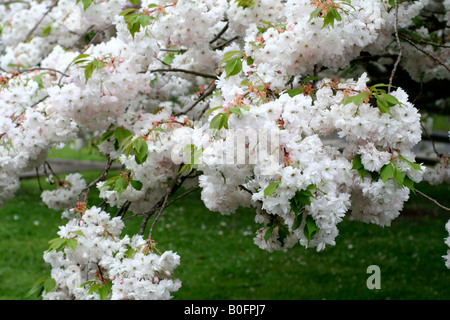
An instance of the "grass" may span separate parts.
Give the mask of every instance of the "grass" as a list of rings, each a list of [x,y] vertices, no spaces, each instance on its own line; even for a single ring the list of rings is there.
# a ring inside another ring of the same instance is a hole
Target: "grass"
[[[450,299],[450,270],[446,269],[442,256],[448,251],[443,239],[448,236],[443,226],[450,217],[448,213],[418,195],[413,197],[406,207],[404,217],[399,217],[388,229],[347,219],[339,225],[340,234],[337,239],[337,245],[320,253],[297,246],[286,252],[267,253],[252,243],[253,235],[259,226],[253,222],[254,214],[253,210],[241,209],[229,217],[205,210],[198,193],[183,199],[166,210],[153,233],[160,250],[173,250],[181,256],[181,265],[176,269],[175,276],[182,280],[182,288],[173,295],[176,300],[258,299],[279,300],[330,299]],[[23,300],[31,285],[40,278],[49,274],[49,266],[42,260],[42,252],[48,248],[48,240],[55,238],[59,225],[65,224],[65,220],[61,220],[60,213],[47,208],[39,200],[39,191],[36,179],[24,180],[17,195],[0,210],[0,300]],[[381,290],[369,290],[366,285],[369,265],[379,265],[381,272]],[[417,187],[448,206],[447,196],[450,186],[432,187],[424,184]],[[138,232],[140,220],[130,220],[124,232],[134,234]],[[89,181],[95,178],[98,172],[84,172],[84,176]],[[93,189],[92,200],[98,196]]]

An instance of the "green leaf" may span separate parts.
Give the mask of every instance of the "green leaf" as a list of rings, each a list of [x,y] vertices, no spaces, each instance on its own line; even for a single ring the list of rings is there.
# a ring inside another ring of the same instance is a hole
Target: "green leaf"
[[[227,129],[228,129],[228,119],[227,115],[221,113],[219,114],[218,114],[211,120],[210,125],[210,129],[214,129],[219,130],[224,127]]]
[[[127,129],[121,127],[117,127],[114,132],[114,135],[118,142],[119,143],[121,143],[124,139],[129,137],[132,136],[132,132]]]
[[[239,55],[240,58],[243,55],[241,51],[230,51],[225,53],[223,58],[219,65],[220,66],[225,62],[231,59],[231,57],[236,56],[234,55]]]
[[[319,16],[319,12],[320,13],[322,9],[319,7],[316,8],[311,12],[309,21],[308,22],[315,18]]]
[[[143,14],[139,16],[138,20],[142,27],[144,27],[148,25],[150,20],[150,16]]]
[[[308,241],[308,246],[310,242],[310,241],[314,236],[320,229],[316,226],[314,219],[310,216],[307,216],[306,220],[306,224],[304,230],[305,237],[306,237]]]
[[[30,297],[32,296],[37,297],[41,296],[44,290],[44,285],[45,281],[50,277],[47,276],[40,279],[34,283],[31,289],[27,292],[26,297]]]
[[[91,294],[99,290],[101,286],[101,284],[95,283],[96,284],[92,284],[89,289],[88,293]]]
[[[254,59],[250,56],[248,56],[246,61],[248,66],[249,66],[253,65],[254,61]]]
[[[272,195],[276,190],[281,183],[281,181],[276,181],[267,186],[264,190],[264,196],[266,196],[267,197]]]
[[[102,134],[102,135],[99,141],[99,143],[103,143],[105,141],[109,139],[114,135],[114,131],[110,130],[109,130]]]
[[[130,183],[133,188],[139,191],[140,190],[141,190],[143,185],[140,181],[134,180],[130,180]]]
[[[49,241],[50,246],[48,249],[48,251],[54,251],[52,250],[58,251],[62,249],[65,245],[66,239],[62,238],[57,238]]]
[[[48,292],[52,291],[56,285],[56,280],[50,277],[46,279],[43,285],[45,291]]]
[[[83,236],[85,237],[84,233],[80,230],[76,230],[78,231],[72,231],[68,232],[70,233],[78,235]]]
[[[381,96],[377,96],[376,100],[377,106],[379,109],[381,113],[386,113],[391,114],[390,107],[385,97]]]
[[[223,106],[217,106],[219,107],[215,107],[208,110],[205,114],[205,116],[206,116],[218,109],[223,108]]]
[[[358,106],[369,97],[370,93],[368,92],[360,92],[360,93],[354,96],[349,97],[342,103],[345,105],[351,102],[352,102],[357,106]]]
[[[134,5],[138,5],[139,1],[140,0],[129,0],[131,4],[132,3]]]
[[[148,154],[148,146],[146,142],[143,138],[139,137],[139,138],[133,141],[133,148],[135,156],[135,159],[136,163],[140,165],[140,164],[144,163],[147,158]]]
[[[93,0],[82,0],[83,5],[84,7],[84,11],[86,11],[91,4],[92,4]]]
[[[389,179],[394,175],[394,168],[392,164],[390,163],[383,166],[380,171],[380,176],[383,182],[385,182]]]
[[[385,99],[387,103],[391,106],[395,106],[396,105],[401,104],[396,97],[392,96],[391,94],[383,93],[382,95]]]
[[[405,176],[403,172],[396,167],[394,170],[394,178],[397,183],[399,186],[403,186],[403,184]]]
[[[242,62],[240,58],[234,58],[227,62],[227,63],[225,66],[226,78],[238,74],[242,69]]]
[[[85,73],[86,84],[92,75],[94,70],[94,64],[92,62],[90,63],[85,66],[85,70],[84,75]]]
[[[413,169],[422,171],[422,169],[420,165],[420,164],[415,163],[408,160],[402,156],[400,154],[399,158],[408,163]]]
[[[127,178],[123,176],[119,176],[115,184],[114,189],[119,195],[119,197],[128,186],[128,182]]]
[[[267,243],[268,240],[271,236],[274,230],[274,226],[273,225],[269,227],[266,231],[264,238],[264,239]]]
[[[230,107],[229,111],[236,114],[241,115],[243,114],[240,108],[236,106],[231,108]]]
[[[330,9],[330,12],[334,17],[337,21],[341,21],[342,19],[341,15],[339,13],[336,9],[332,8],[334,9]]]
[[[301,224],[301,219],[302,221],[301,216],[303,215],[297,214],[296,215],[293,223],[292,230],[295,230],[299,228]],[[292,204],[291,207],[292,209]]]
[[[98,293],[99,295],[101,300],[105,300],[107,297],[110,291],[108,287],[109,286],[103,286],[98,289]]]
[[[412,180],[407,176],[405,176],[403,181],[403,185],[410,189],[414,194],[416,193],[414,187],[414,181]]]
[[[288,93],[288,94],[291,98],[299,94],[303,93],[304,90],[299,88],[296,88],[288,90],[285,92]]]
[[[120,16],[124,16],[132,12],[136,11],[136,8],[128,8],[130,9],[126,9],[122,11],[119,15]]]
[[[78,241],[76,239],[70,238],[71,239],[66,239],[65,244],[66,247],[71,248],[74,250],[75,250],[78,244]]]
[[[361,156],[362,155],[358,154],[352,159],[352,169],[357,170],[362,169],[360,168],[364,168],[363,164],[362,163]]]

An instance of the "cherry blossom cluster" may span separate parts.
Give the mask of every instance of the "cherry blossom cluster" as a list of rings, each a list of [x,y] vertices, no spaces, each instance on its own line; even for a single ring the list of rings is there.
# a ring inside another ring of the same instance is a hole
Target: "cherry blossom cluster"
[[[181,287],[181,283],[178,279],[172,280],[171,275],[180,262],[180,256],[170,251],[160,254],[154,251],[154,245],[140,236],[136,235],[131,238],[127,235],[120,237],[124,224],[119,217],[111,218],[109,214],[96,207],[83,211],[80,207],[81,218],[75,218],[69,221],[65,226],[61,226],[58,234],[60,238],[53,239],[52,246],[44,254],[44,260],[52,266],[51,276],[56,282],[52,291],[44,292],[43,298],[51,300],[71,299],[86,300],[105,298],[116,300],[130,299],[135,300],[166,300],[171,298],[171,293],[176,291]]]

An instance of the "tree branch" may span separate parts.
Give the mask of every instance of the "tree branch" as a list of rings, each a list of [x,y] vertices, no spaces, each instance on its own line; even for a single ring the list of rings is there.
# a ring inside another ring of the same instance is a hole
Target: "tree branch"
[[[407,37],[406,37],[403,35],[399,35],[400,38],[408,42],[408,43],[419,51],[423,53],[431,58],[439,64],[443,66],[446,70],[450,72],[450,67],[446,65],[437,58],[425,50],[417,46],[412,40]]]
[[[48,9],[43,15],[40,19],[33,27],[28,33],[25,38],[24,41],[25,41],[30,38],[33,33],[44,19],[51,11],[54,7],[58,5],[59,0],[53,0],[55,1]]]
[[[418,193],[429,200],[433,202],[441,208],[447,211],[450,211],[450,208],[448,208],[442,205],[436,200],[432,198],[427,195],[416,189],[414,189],[416,193],[417,192]]]
[[[149,70],[150,73],[157,73],[162,72],[160,73],[169,72],[179,72],[183,73],[190,74],[206,78],[209,78],[217,80],[219,78],[215,75],[207,74],[189,70],[174,68],[172,69],[159,69]],[[145,73],[148,71],[142,71],[139,73]]]
[[[398,48],[399,49],[399,53],[395,62],[390,76],[389,81],[388,93],[390,93],[393,80],[396,71],[399,63],[401,59],[403,52],[399,37],[398,26],[398,0],[395,0],[395,22],[394,26],[395,30],[395,34]]]

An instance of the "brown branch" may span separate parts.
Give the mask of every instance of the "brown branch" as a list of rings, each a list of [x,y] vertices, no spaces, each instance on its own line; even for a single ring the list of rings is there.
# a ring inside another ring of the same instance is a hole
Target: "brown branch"
[[[202,73],[194,71],[182,69],[174,68],[172,69],[159,69],[149,70],[150,73],[167,72],[179,72],[183,73],[190,74],[206,78],[209,78],[217,80],[219,78],[215,75]],[[139,73],[145,73],[148,71],[142,71]]]
[[[88,198],[88,196],[92,187],[96,185],[97,183],[106,178],[109,171],[114,161],[114,159],[110,159],[112,158],[108,155],[107,158],[107,162],[105,168],[98,178],[93,181],[81,191],[78,197],[78,199],[85,190],[86,192],[84,199],[85,204],[86,203]]]
[[[20,70],[16,70],[21,74],[28,73],[30,72],[43,70],[45,71],[49,71],[61,74],[62,75],[68,77],[68,75],[63,72],[60,71],[55,69],[42,67],[34,67],[32,68]]]
[[[213,93],[216,88],[216,85],[214,81],[208,88],[187,110],[183,110],[183,113],[187,113],[190,111],[197,105],[207,97]]]
[[[419,51],[423,53],[428,56],[439,64],[443,66],[446,70],[450,72],[450,67],[446,65],[437,58],[425,50],[417,46],[412,40],[407,37],[406,37],[403,35],[399,35],[400,38],[408,42],[408,43]]]
[[[218,40],[227,30],[229,26],[229,22],[227,20],[227,22],[223,29],[208,43],[211,44]]]
[[[435,142],[434,141],[429,134],[422,122],[420,123],[423,130],[429,141],[431,141],[432,146],[433,150],[440,159],[443,155],[443,154],[438,152],[435,146]]]
[[[54,7],[58,5],[59,0],[55,0],[55,1],[48,9],[43,15],[40,19],[33,27],[28,33],[25,38],[24,41],[25,41],[30,38],[33,33],[37,28],[40,24],[50,12]]]
[[[388,93],[390,93],[393,80],[395,74],[399,63],[401,59],[403,52],[399,37],[398,26],[398,0],[395,0],[395,24],[394,22],[395,33],[398,49],[399,49],[399,53],[395,62],[390,76],[389,81]]]
[[[447,211],[450,211],[450,208],[448,208],[442,205],[436,200],[432,198],[427,195],[416,189],[414,189],[415,191],[416,192],[423,196],[429,200],[433,202],[437,205],[443,209]]]

